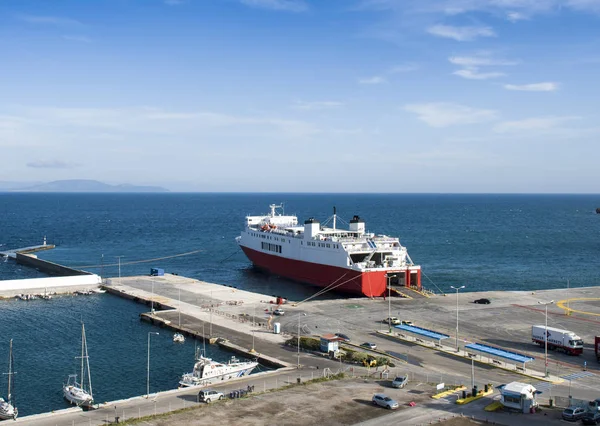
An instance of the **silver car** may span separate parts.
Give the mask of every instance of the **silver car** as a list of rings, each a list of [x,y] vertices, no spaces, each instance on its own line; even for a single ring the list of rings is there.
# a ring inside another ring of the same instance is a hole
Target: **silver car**
[[[372,399],[372,404],[380,406],[389,409],[396,409],[399,407],[399,403],[384,394],[375,394]]]
[[[581,419],[586,412],[586,411],[583,407],[572,406],[567,408],[562,412],[562,417],[564,420],[575,421]]]
[[[408,381],[408,376],[398,376],[397,378],[396,376],[392,382],[391,386],[395,388],[400,388],[400,389],[405,387]]]

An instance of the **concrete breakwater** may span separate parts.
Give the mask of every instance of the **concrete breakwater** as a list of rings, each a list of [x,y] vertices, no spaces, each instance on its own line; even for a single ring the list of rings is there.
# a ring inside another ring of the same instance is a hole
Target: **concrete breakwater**
[[[45,260],[39,258],[33,253],[42,250],[48,250],[54,248],[54,245],[45,244],[40,246],[27,247],[6,252],[2,252],[3,255],[14,259],[18,264],[36,269],[51,276],[47,278],[37,278],[14,280],[0,280],[0,297],[14,297],[20,294],[39,294],[52,293],[63,294],[89,290],[97,288],[102,284],[101,277],[95,274],[61,265]]]

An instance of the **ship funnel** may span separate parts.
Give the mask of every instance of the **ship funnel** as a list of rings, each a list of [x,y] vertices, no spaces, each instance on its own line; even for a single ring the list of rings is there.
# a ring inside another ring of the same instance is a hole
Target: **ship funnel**
[[[305,239],[311,239],[318,235],[320,230],[320,222],[314,218],[310,218],[304,222],[304,235]]]
[[[365,231],[365,221],[358,216],[356,214],[351,220],[349,224],[349,230],[355,232],[360,233],[364,233]]]
[[[334,205],[333,210],[333,228],[335,231],[336,227],[336,208]]]

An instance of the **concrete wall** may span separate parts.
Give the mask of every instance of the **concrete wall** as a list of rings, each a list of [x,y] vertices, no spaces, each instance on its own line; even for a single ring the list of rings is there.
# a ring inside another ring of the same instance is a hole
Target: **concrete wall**
[[[76,276],[85,275],[90,273],[60,265],[55,263],[40,259],[34,255],[22,253],[16,253],[16,259],[17,263],[37,269],[42,272],[54,276]]]
[[[93,274],[87,274],[85,275],[62,277],[39,278],[12,280],[4,280],[0,281],[0,296],[5,297],[13,297],[19,294],[42,294],[45,292],[70,293],[79,290],[86,290],[96,288],[101,284],[101,280],[100,276]]]

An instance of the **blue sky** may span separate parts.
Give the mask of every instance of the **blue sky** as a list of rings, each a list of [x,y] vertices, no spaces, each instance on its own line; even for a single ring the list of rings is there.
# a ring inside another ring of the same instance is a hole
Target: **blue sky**
[[[600,0],[10,0],[0,0],[0,181],[43,181],[84,178],[114,183],[159,184],[178,191],[409,192],[598,192],[600,61]]]

